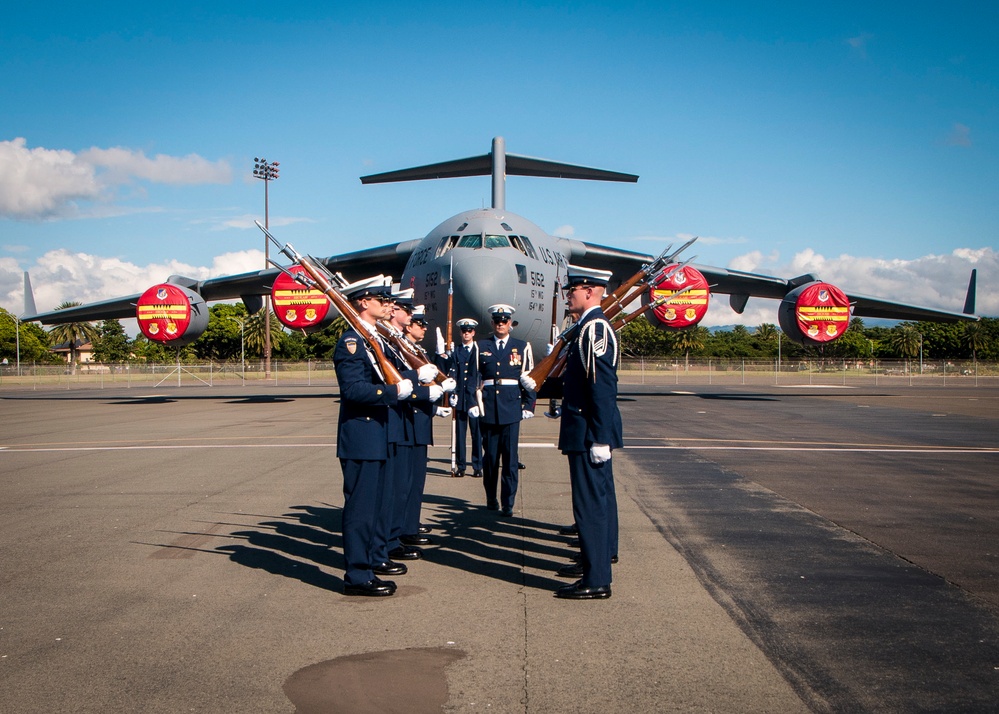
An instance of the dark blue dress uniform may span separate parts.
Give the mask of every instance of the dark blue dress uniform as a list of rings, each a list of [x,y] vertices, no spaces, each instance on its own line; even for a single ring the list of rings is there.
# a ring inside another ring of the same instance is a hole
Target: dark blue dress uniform
[[[457,386],[454,399],[456,439],[456,467],[459,473],[463,473],[467,468],[466,451],[466,430],[471,432],[471,465],[474,472],[481,472],[483,467],[482,456],[482,441],[479,418],[469,418],[468,410],[476,404],[476,392],[479,380],[478,345],[473,342],[468,345],[461,344],[455,347],[452,354],[450,376],[455,379]]]
[[[519,429],[524,410],[533,412],[535,404],[535,393],[524,388],[519,381],[521,373],[533,367],[529,344],[508,335],[501,350],[494,336],[477,342],[479,357],[478,361],[483,411],[480,418],[483,441],[483,479],[488,509],[501,508],[506,515],[512,512],[519,481],[518,466]],[[498,480],[500,484],[500,499],[498,503],[496,493]]]
[[[598,464],[591,463],[589,451],[594,444],[603,444],[615,449],[623,447],[622,422],[617,403],[617,371],[618,348],[615,333],[598,306],[583,315],[574,338],[569,344],[566,365],[563,375],[563,397],[558,448],[568,457],[572,492],[573,510],[581,544],[583,575],[580,586],[586,588],[610,587],[611,581],[611,557],[615,555],[617,523],[616,504],[611,460]]]
[[[413,393],[404,400],[398,402],[389,409],[387,434],[388,446],[388,459],[385,492],[375,536],[375,551],[376,563],[388,563],[392,560],[389,554],[402,548],[400,537],[404,534],[403,523],[405,508],[412,485],[414,450],[415,444],[414,405],[421,403],[430,403],[429,386],[419,384],[417,372],[409,368],[408,364],[393,345],[388,345],[385,352],[405,379],[411,380],[414,386]]]
[[[385,498],[389,409],[397,404],[397,388],[384,383],[382,376],[375,370],[365,342],[355,330],[349,329],[340,338],[334,352],[334,364],[341,397],[337,433],[337,453],[343,473],[344,504],[342,518],[343,547],[346,564],[345,583],[349,585],[361,585],[376,578],[371,567],[379,562],[375,553],[376,532],[378,515]]]

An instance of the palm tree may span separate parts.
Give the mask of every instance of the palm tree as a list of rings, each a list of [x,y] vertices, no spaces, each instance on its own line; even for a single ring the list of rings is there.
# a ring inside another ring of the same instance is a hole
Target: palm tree
[[[703,349],[705,341],[706,328],[696,327],[689,327],[676,332],[674,338],[674,348],[685,353],[685,369],[689,369],[689,355],[692,350]]]
[[[973,355],[973,361],[977,363],[977,352],[985,346],[987,338],[981,321],[969,322],[964,324],[963,342],[965,346],[971,350]]]
[[[908,363],[909,359],[916,357],[919,353],[922,341],[922,336],[915,325],[910,323],[903,323],[892,330],[888,343],[891,348],[906,359],[906,368],[908,372]]]
[[[100,336],[97,328],[90,322],[70,322],[57,325],[49,330],[50,338],[55,345],[67,343],[70,354],[70,367],[71,373],[75,373],[79,350],[79,346],[88,342],[92,342]],[[83,305],[77,301],[67,301],[59,305],[56,309],[59,310]]]
[[[259,310],[245,320],[244,336],[245,346],[248,352],[263,356],[265,345],[265,310]],[[272,311],[270,320],[272,349],[276,349],[280,344],[282,338],[285,334],[281,323]]]

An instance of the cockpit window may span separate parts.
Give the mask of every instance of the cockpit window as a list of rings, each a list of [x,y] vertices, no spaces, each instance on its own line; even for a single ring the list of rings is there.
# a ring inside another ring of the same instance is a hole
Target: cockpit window
[[[521,236],[511,235],[510,239],[512,243],[516,248],[529,257],[537,261],[537,256],[533,246],[530,241],[526,236]]]
[[[482,238],[481,234],[471,234],[469,235],[461,236],[456,246],[462,248],[472,248],[474,249],[482,247]]]
[[[485,242],[484,247],[489,249],[510,247],[511,246],[509,238],[505,235],[493,235],[487,234],[485,237]]]
[[[440,257],[449,251],[454,248],[459,238],[456,234],[451,236],[444,236],[439,243],[436,253],[436,257]]]

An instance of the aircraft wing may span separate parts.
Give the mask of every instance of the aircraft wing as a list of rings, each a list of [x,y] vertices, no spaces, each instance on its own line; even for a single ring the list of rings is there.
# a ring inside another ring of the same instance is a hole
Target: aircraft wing
[[[735,312],[742,313],[750,296],[780,300],[789,292],[800,286],[820,279],[809,274],[789,279],[692,263],[691,266],[702,273],[711,287],[711,292],[729,295],[730,305]],[[857,317],[864,317],[914,321],[954,322],[979,320],[974,314],[975,274],[973,270],[964,312],[949,311],[844,291],[853,307],[852,314]],[[590,267],[611,270],[613,274],[611,289],[630,277],[645,265],[654,260],[654,256],[569,239],[569,261]]]
[[[225,300],[242,299],[251,314],[263,306],[263,296],[267,294],[280,271],[274,268],[199,281],[179,275],[170,276],[165,282],[188,288],[201,295],[207,302]],[[420,240],[412,240],[319,259],[333,272],[342,272],[348,280],[356,280],[378,273],[390,274],[398,278],[402,273],[410,255],[419,244]],[[53,324],[133,318],[136,313],[136,304],[143,293],[136,294],[54,311],[23,316],[21,321]]]

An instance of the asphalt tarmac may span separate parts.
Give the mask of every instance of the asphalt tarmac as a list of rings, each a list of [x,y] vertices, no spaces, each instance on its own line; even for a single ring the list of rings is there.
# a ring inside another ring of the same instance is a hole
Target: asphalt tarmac
[[[449,449],[433,447],[423,515],[437,543],[401,577],[393,598],[344,598],[340,533],[341,479],[335,454],[335,387],[204,387],[0,392],[0,712],[613,712],[998,711],[999,696],[999,387],[810,387],[686,385],[681,388],[621,386],[626,448],[614,456],[621,525],[620,562],[615,568],[612,599],[575,603],[551,597],[564,581],[553,574],[574,552],[557,528],[571,521],[567,468],[554,447],[558,424],[539,416],[523,425],[521,459],[526,465],[513,519],[485,511],[481,480],[449,478]],[[447,444],[447,422],[439,422],[438,443]]]

